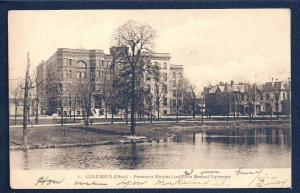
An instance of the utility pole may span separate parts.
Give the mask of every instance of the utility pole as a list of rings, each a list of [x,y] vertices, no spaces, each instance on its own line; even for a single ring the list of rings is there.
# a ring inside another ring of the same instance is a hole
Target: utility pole
[[[27,121],[28,111],[28,101],[29,81],[29,72],[30,66],[29,51],[27,54],[27,64],[26,73],[24,89],[23,109],[23,135],[22,144],[25,149],[27,149],[27,145],[28,141],[27,140],[27,127],[28,119]]]

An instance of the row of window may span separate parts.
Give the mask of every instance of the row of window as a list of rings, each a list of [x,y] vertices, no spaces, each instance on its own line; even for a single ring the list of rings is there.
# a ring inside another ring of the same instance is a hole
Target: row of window
[[[178,78],[182,78],[182,72],[178,72]],[[173,72],[173,79],[176,79],[176,72]]]
[[[78,66],[78,63],[84,63],[85,68],[86,67],[86,63],[82,61],[75,62],[78,60],[74,59],[71,59],[65,58],[63,59],[58,59],[58,65],[67,65],[71,66],[76,63]],[[98,59],[96,60],[90,60],[91,67],[92,66],[96,66],[96,65],[100,66],[104,66],[109,67],[111,65],[111,61],[106,61],[102,59]]]
[[[165,61],[162,66],[159,62],[154,62],[154,65],[157,66],[158,66],[162,69],[167,69],[167,64]]]
[[[85,78],[87,77],[87,73],[84,71],[77,71],[76,74],[76,78],[78,79]],[[66,79],[67,78],[72,78],[72,70],[67,71],[66,69],[64,72],[63,70],[62,77],[62,78]],[[100,77],[105,75],[105,71],[103,69],[101,70],[97,70],[96,73],[96,77]],[[91,77],[94,77],[93,73],[92,72]]]
[[[167,106],[168,102],[166,101],[168,101],[166,97],[163,97],[163,98],[162,102],[163,106]],[[151,103],[151,101],[147,101],[147,104],[150,105]]]

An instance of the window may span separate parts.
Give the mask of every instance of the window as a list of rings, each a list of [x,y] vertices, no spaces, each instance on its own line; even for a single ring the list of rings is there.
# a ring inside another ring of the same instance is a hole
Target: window
[[[168,63],[164,62],[163,67],[163,69],[167,69],[167,64]]]
[[[266,100],[269,100],[270,98],[270,96],[268,92],[266,95]]]
[[[174,71],[173,73],[173,79],[177,78],[176,77],[176,73]]]
[[[72,78],[72,70],[69,70],[69,77]]]
[[[67,71],[63,71],[63,78],[67,78]]]
[[[167,115],[167,110],[163,110],[163,114],[166,115]]]
[[[69,59],[69,64],[71,67],[72,63],[72,59]]]
[[[176,87],[176,80],[174,78],[173,83],[173,87]]]
[[[79,79],[81,78],[81,72],[76,72],[76,78]]]
[[[78,114],[76,115],[80,115],[80,111],[75,112]]]
[[[182,76],[182,73],[181,72],[177,73],[179,74],[179,78],[183,77]]]
[[[102,60],[102,66],[104,66],[104,60]]]
[[[96,84],[95,86],[95,90],[98,91],[100,91],[100,84]]]
[[[81,77],[81,78],[85,78],[86,76],[86,72],[82,72]]]
[[[68,58],[64,58],[64,64],[62,65],[68,65]]]
[[[165,96],[163,99],[163,105],[166,106],[167,106],[167,98]]]
[[[94,79],[95,78],[95,74],[93,70],[90,74],[91,79]]]
[[[95,66],[95,60],[90,60],[90,64],[92,68],[93,67]]]
[[[97,70],[96,75],[98,77],[100,77],[100,72],[101,71]]]
[[[163,80],[166,81],[167,81],[167,73],[163,73]]]
[[[177,94],[175,89],[174,91],[173,89],[173,97],[176,97],[176,93]]]
[[[286,96],[284,92],[283,94],[283,100],[287,99],[286,98]]]
[[[63,65],[62,60],[63,59],[58,59],[58,65],[61,65],[59,66]]]

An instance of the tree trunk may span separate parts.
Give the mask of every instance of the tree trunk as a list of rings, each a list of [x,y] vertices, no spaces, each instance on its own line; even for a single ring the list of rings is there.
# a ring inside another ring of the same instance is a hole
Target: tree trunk
[[[279,113],[278,115],[279,111],[279,107],[278,100],[276,102],[276,114],[277,120],[279,117]]]
[[[15,116],[14,123],[16,126],[17,120],[17,106],[16,104],[15,111]]]
[[[195,120],[196,114],[196,99],[194,94],[193,95],[192,109],[192,115],[194,120]]]
[[[158,101],[157,108],[158,120],[160,120],[160,105]]]
[[[152,106],[151,104],[150,111],[150,123],[154,122],[153,121],[153,120],[152,117],[153,119],[152,110]]]
[[[133,68],[132,76],[131,85],[132,98],[131,99],[131,125],[130,129],[131,135],[135,135],[135,107],[136,103],[135,88],[135,68]]]
[[[114,110],[114,105],[111,109],[112,113],[111,120],[111,124],[115,123],[114,122],[114,115],[115,111]]]
[[[38,111],[39,103],[37,101],[36,108],[37,108],[36,112],[35,121],[37,125],[38,123]]]
[[[76,98],[78,97],[75,97],[74,106],[74,113],[73,111],[74,115],[73,121],[75,124],[76,118],[76,104],[77,106],[76,102]]]
[[[107,120],[107,99],[105,99],[105,120]]]
[[[126,107],[125,112],[125,120],[127,126],[128,124],[128,107]]]
[[[27,130],[28,118],[27,119],[28,112],[27,108],[28,104],[28,71],[26,74],[25,87],[23,103],[23,135],[22,144],[26,150],[27,146],[27,132],[28,134]]]
[[[204,111],[203,113],[203,108],[202,106],[201,113],[201,122],[203,126],[203,117]]]
[[[63,126],[64,125],[63,120],[64,122],[63,118],[64,119],[63,106],[61,104],[60,110],[61,108],[61,126]],[[62,103],[62,101],[60,102]]]
[[[73,114],[73,121],[75,124],[76,116],[76,109],[74,107]]]

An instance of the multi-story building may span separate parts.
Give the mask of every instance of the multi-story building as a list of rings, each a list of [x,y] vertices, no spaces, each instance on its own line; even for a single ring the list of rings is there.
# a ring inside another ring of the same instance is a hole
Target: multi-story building
[[[272,79],[272,81],[270,82],[266,82],[263,86],[263,103],[262,108],[263,106],[263,111],[268,114],[277,114],[275,113],[282,114],[290,114],[290,101],[291,103],[290,96],[290,81],[280,81]]]
[[[112,61],[112,57],[106,54],[101,50],[70,49],[66,48],[59,48],[49,59],[41,63],[37,68],[38,79],[45,81],[45,87],[39,86],[37,90],[40,96],[43,112],[50,115],[57,112],[61,113],[59,109],[62,104],[63,108],[63,113],[66,115],[71,115],[71,104],[72,102],[71,98],[75,98],[73,102],[76,103],[76,94],[76,87],[80,87],[82,82],[87,79],[94,85],[94,90],[91,101],[93,108],[101,108],[104,102],[103,101],[104,96],[102,88],[110,81],[109,71]],[[78,108],[76,108],[76,114],[80,115],[84,113],[82,108],[77,103]]]
[[[110,50],[110,54],[105,54],[103,50],[72,49],[64,48],[60,48],[48,59],[40,63],[37,68],[37,72],[38,80],[44,83],[38,86],[37,91],[39,95],[42,114],[43,113],[50,115],[54,113],[64,113],[64,115],[68,116],[74,113],[77,115],[82,115],[85,113],[79,100],[76,99],[80,96],[76,92],[76,88],[82,86],[82,81],[89,80],[94,87],[91,103],[91,111],[95,114],[100,114],[100,110],[107,110],[107,106],[108,90],[110,89],[113,77],[119,69],[117,65],[125,61],[115,61],[116,57],[115,56],[120,52],[122,52],[122,48],[112,47]],[[170,53],[143,53],[144,57],[150,59],[151,63],[160,67],[160,73],[161,79],[166,85],[166,91],[161,100],[159,111],[162,114],[167,114],[174,113],[174,109],[170,105],[174,100],[177,95],[176,89],[179,90],[183,74],[183,65],[170,65]],[[176,84],[174,87],[174,81],[175,80]],[[60,112],[62,108],[64,112]]]
[[[172,64],[174,65],[170,65],[169,76],[170,77],[169,81],[168,96],[170,103],[170,114],[176,114],[176,112],[179,114],[181,114],[183,109],[182,110],[183,88],[184,88],[183,81],[183,65],[176,65]]]
[[[241,83],[235,84],[232,80],[230,84],[220,82],[218,85],[206,87],[204,89],[206,114],[211,115],[245,115],[250,113],[254,115],[279,113],[280,114],[289,114],[290,108],[290,87],[288,81],[276,81],[268,82],[262,85],[251,84],[247,83]]]
[[[222,82],[215,86],[206,87],[204,90],[205,96],[205,102],[206,110],[207,114],[212,115],[242,115],[251,113],[255,114],[261,112],[261,108],[262,92],[260,87],[246,83],[241,83],[235,84],[232,80],[230,84]]]

